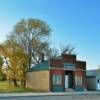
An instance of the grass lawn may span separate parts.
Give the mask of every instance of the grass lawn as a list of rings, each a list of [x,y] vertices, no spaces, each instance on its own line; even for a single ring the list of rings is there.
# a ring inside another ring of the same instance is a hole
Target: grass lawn
[[[2,93],[7,92],[14,93],[18,93],[31,92],[37,92],[35,91],[34,91],[31,89],[26,88],[14,87],[13,83],[10,83],[10,86],[8,81],[0,81],[0,92]]]

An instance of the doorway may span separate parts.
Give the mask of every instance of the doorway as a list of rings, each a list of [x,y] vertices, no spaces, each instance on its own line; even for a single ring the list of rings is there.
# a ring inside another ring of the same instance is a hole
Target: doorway
[[[97,90],[100,90],[100,79],[97,79]]]
[[[65,71],[65,89],[69,88],[73,88],[73,71]]]

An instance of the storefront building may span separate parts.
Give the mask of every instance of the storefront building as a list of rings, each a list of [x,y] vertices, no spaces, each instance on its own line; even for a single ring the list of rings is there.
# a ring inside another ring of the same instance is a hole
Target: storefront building
[[[50,58],[49,60],[44,61],[30,69],[27,73],[27,77],[26,86],[35,90],[47,91],[58,92],[76,91],[85,91],[86,89],[86,62],[84,61],[77,61],[76,59],[76,55],[62,54],[61,57]]]

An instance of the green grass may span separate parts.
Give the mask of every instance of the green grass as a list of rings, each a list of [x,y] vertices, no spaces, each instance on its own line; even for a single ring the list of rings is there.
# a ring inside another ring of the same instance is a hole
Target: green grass
[[[36,92],[34,90],[27,88],[14,87],[13,83],[8,84],[10,83],[7,81],[0,81],[0,92],[2,93],[6,93],[4,92],[9,93],[19,93],[32,92]]]

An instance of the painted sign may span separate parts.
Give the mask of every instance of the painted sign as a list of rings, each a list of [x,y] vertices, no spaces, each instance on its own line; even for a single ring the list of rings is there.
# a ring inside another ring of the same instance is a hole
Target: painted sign
[[[64,68],[69,69],[70,70],[75,69],[75,64],[68,63],[64,63]]]

